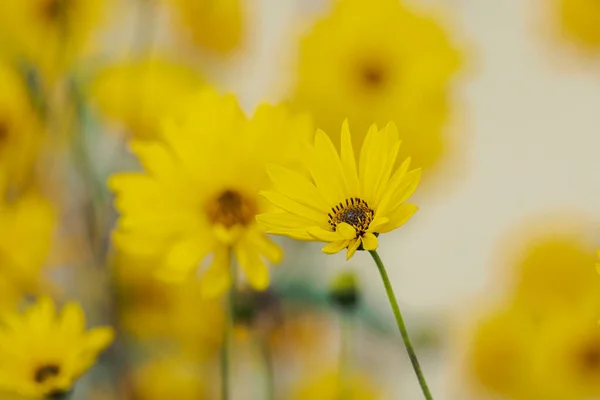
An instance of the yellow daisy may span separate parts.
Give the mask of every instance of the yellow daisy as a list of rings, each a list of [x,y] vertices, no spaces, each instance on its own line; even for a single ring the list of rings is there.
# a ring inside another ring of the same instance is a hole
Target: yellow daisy
[[[339,140],[338,128],[344,119],[348,118],[351,126],[361,133],[353,137],[353,144],[358,148],[369,126],[374,123],[382,126],[391,121],[396,123],[403,141],[402,158],[411,155],[414,165],[425,168],[436,164],[444,154],[448,145],[448,139],[442,131],[450,111],[450,85],[461,63],[461,56],[449,39],[448,35],[434,19],[411,10],[397,0],[343,0],[336,2],[331,13],[317,23],[301,42],[295,87],[292,97],[293,102],[298,109],[310,111],[314,115],[318,127],[324,129],[337,145]]]
[[[239,48],[243,41],[246,20],[244,6],[242,0],[162,0],[172,4],[177,23],[182,29],[188,31],[195,43],[204,48],[220,53],[227,54]]]
[[[395,167],[400,144],[395,124],[389,124],[380,131],[375,125],[371,126],[365,138],[357,165],[347,122],[343,123],[341,137],[341,154],[338,154],[330,138],[322,131],[317,131],[313,146],[307,157],[307,171],[301,172],[276,165],[269,165],[268,170],[274,189],[263,191],[262,195],[279,210],[258,215],[258,220],[268,233],[287,236],[299,240],[328,242],[323,251],[331,255],[347,248],[347,259],[351,258],[357,249],[374,250],[378,247],[378,235],[395,229],[406,223],[418,208],[413,205],[404,203],[416,189],[421,175],[420,169],[409,171],[410,159],[405,160],[399,168]]]
[[[198,73],[187,66],[162,58],[154,56],[135,60],[126,60],[107,67],[101,70],[90,85],[90,95],[100,112],[112,120],[120,122],[134,137],[142,139],[154,139],[159,136],[158,132],[161,118],[175,111],[173,99],[184,98],[196,92],[203,85],[203,81]]]
[[[104,0],[3,0],[0,4],[0,45],[12,55],[27,62],[32,64],[41,71],[44,76],[51,81],[58,77],[60,73],[71,67],[89,48],[89,42],[91,35],[101,19],[103,8],[108,3]]]
[[[67,304],[58,317],[53,301],[48,298],[42,298],[21,314],[11,314],[3,318],[0,327],[0,351],[3,355],[0,364],[0,389],[35,398],[59,395],[70,390],[78,377],[85,373],[95,362],[97,355],[111,344],[114,334],[110,327],[101,327],[85,331],[85,319],[81,307],[75,303]]]
[[[561,30],[564,36],[590,49],[596,50],[600,49],[600,3],[595,0],[553,0],[556,2]]]
[[[303,149],[312,134],[312,126],[307,116],[293,116],[284,107],[260,106],[250,121],[244,116],[234,96],[219,96],[211,90],[205,90],[182,107],[174,118],[165,123],[160,133],[160,141],[154,142],[133,141],[132,148],[144,167],[144,172],[119,175],[110,180],[110,186],[116,193],[116,206],[121,214],[115,238],[118,247],[129,254],[157,259],[159,265],[157,273],[166,280],[182,280],[194,274],[198,267],[210,265],[202,275],[201,286],[203,293],[210,295],[220,295],[231,286],[230,264],[234,259],[244,272],[249,283],[256,289],[265,289],[269,282],[267,262],[278,263],[282,257],[282,250],[266,236],[255,220],[257,214],[268,210],[268,204],[258,196],[258,192],[270,186],[264,163],[282,163],[289,166],[298,164],[303,156]]]
[[[7,175],[7,179],[18,186],[24,183],[31,175],[36,155],[42,139],[41,127],[38,116],[32,106],[25,80],[12,66],[0,60],[0,110],[0,167]]]

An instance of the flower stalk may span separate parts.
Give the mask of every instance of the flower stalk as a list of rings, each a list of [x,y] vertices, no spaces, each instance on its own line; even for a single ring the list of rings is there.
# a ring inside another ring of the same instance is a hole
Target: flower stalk
[[[230,364],[232,341],[232,337],[234,321],[235,294],[236,286],[236,277],[237,275],[233,263],[233,259],[230,254],[229,258],[230,270],[232,284],[229,290],[226,302],[226,315],[223,333],[223,339],[221,351],[221,400],[230,400],[229,382],[230,374]]]
[[[417,357],[416,353],[412,344],[398,304],[394,291],[392,287],[384,265],[376,250],[371,250],[369,252],[378,268],[393,312],[402,338],[407,352],[409,356],[412,366],[417,377],[423,393],[426,400],[433,400],[425,378]]]

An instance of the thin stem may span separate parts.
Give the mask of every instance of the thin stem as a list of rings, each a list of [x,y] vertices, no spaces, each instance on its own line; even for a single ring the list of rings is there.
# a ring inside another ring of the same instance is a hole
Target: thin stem
[[[375,250],[369,251],[378,268],[392,309],[401,335],[412,365],[426,400],[433,400],[433,399],[421,368],[416,354],[410,339],[392,287],[384,265],[378,254]]]
[[[234,325],[233,309],[235,304],[236,276],[236,273],[231,254],[230,257],[230,271],[232,283],[227,297],[226,306],[226,316],[225,325],[223,331],[223,340],[221,352],[221,400],[229,400],[230,396],[229,385],[230,359],[231,355],[233,325]]]
[[[268,339],[267,335],[261,335],[259,334],[257,338],[257,345],[260,355],[263,366],[264,381],[265,389],[265,400],[275,400],[275,393],[274,372],[273,361]]]
[[[350,392],[349,382],[351,381],[352,369],[352,334],[353,316],[347,312],[342,312],[340,315],[340,342],[339,369],[340,399],[345,400],[349,398]]]

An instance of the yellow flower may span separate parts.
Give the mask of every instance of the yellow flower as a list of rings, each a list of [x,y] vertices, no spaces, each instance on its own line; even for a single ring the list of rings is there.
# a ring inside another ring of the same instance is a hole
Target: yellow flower
[[[3,320],[0,330],[0,351],[3,356],[0,362],[0,388],[26,396],[38,398],[44,396],[56,395],[69,391],[77,378],[87,371],[95,362],[97,355],[111,343],[114,335],[111,328],[103,327],[85,331],[85,319],[81,307],[74,303],[67,304],[63,309],[60,316],[57,316],[54,303],[48,298],[41,298],[36,304],[31,306],[22,314],[7,315]]]
[[[251,120],[246,119],[233,96],[220,97],[211,90],[205,90],[177,112],[177,117],[165,123],[159,142],[133,142],[132,147],[145,169],[143,173],[120,174],[109,181],[116,194],[116,207],[122,213],[115,238],[116,244],[125,253],[159,259],[158,274],[165,279],[178,281],[191,276],[210,259],[208,269],[202,274],[201,289],[207,295],[220,295],[231,286],[230,264],[233,257],[253,287],[261,291],[269,285],[269,275],[266,261],[277,264],[282,258],[282,250],[266,236],[255,220],[256,213],[267,211],[268,205],[258,195],[258,191],[269,187],[269,179],[265,170],[265,162],[297,164],[303,155],[302,150],[312,133],[311,121],[305,116],[293,116],[284,107],[260,106]]]
[[[111,119],[122,123],[131,134],[140,139],[156,139],[159,135],[160,120],[175,110],[173,99],[184,98],[194,93],[203,85],[203,81],[197,72],[187,66],[156,57],[149,57],[137,60],[126,60],[101,70],[94,80],[90,88],[90,94],[101,112]]]
[[[58,77],[60,73],[69,68],[87,49],[88,42],[93,31],[100,21],[103,8],[107,2],[103,0],[2,0],[0,7],[0,45],[16,58],[23,59],[40,69],[43,75],[51,81]]]
[[[42,137],[39,120],[32,106],[24,79],[17,71],[6,63],[0,61],[0,111],[0,169],[4,171],[10,183],[23,184],[30,176],[35,159]]]
[[[418,208],[413,205],[404,203],[416,189],[421,175],[420,169],[409,171],[410,159],[405,160],[399,168],[395,168],[400,142],[395,124],[389,124],[380,131],[374,124],[366,135],[357,166],[347,121],[342,126],[341,143],[341,155],[339,155],[329,137],[322,131],[317,131],[313,147],[307,157],[307,172],[272,165],[267,168],[273,184],[273,190],[263,191],[262,195],[280,210],[259,215],[258,220],[269,233],[287,236],[298,240],[329,242],[322,250],[330,255],[347,248],[347,259],[351,258],[357,249],[374,250],[378,247],[378,234],[391,231],[406,223]]]
[[[403,144],[401,159],[411,155],[416,166],[429,167],[437,163],[447,149],[447,139],[441,132],[449,113],[450,82],[460,64],[460,54],[450,43],[444,30],[431,18],[411,11],[396,0],[343,0],[336,3],[331,14],[317,23],[301,44],[297,77],[293,100],[297,108],[313,113],[318,127],[329,133],[336,144],[339,140],[338,127],[347,117],[352,127],[364,134],[372,123],[383,125],[391,121],[397,123]],[[353,137],[353,143],[357,149],[365,135],[361,134]]]
[[[543,394],[536,398],[556,400],[589,399],[600,397],[600,330],[597,324],[598,317],[600,313],[600,301],[584,309],[558,315],[544,323],[539,336],[535,342],[532,353],[534,379]]]
[[[342,398],[349,400],[374,400],[382,398],[375,386],[368,378],[363,375],[356,373],[346,379],[344,385],[342,385],[342,379],[338,373],[334,371],[329,371],[311,377],[300,384],[298,388],[288,397],[291,400],[312,400],[316,399],[323,400],[336,400]]]
[[[239,48],[243,40],[245,25],[245,12],[243,2],[239,0],[163,0],[173,4],[178,24],[190,33],[194,41],[200,46],[219,53],[229,53]]]
[[[140,368],[136,368],[134,373],[133,380],[134,389],[136,394],[135,398],[141,400],[163,400],[167,399],[188,400],[201,400],[209,398],[207,393],[206,384],[203,380],[205,373],[193,360],[189,360],[181,356],[169,356],[165,358],[151,360],[143,364]]]
[[[562,30],[563,35],[591,49],[600,50],[600,4],[595,0],[555,0],[559,11],[559,20]]]

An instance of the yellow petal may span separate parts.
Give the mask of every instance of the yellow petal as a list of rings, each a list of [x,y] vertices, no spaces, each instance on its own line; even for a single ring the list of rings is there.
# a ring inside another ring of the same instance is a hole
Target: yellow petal
[[[86,335],[86,346],[87,350],[95,353],[99,352],[103,350],[111,344],[114,339],[115,335],[113,328],[109,327],[98,327],[89,331]]]
[[[361,240],[357,238],[353,241],[350,244],[347,251],[346,260],[349,260],[354,254],[360,245],[361,244]]]
[[[183,238],[174,244],[168,249],[164,258],[164,262],[161,266],[165,273],[172,271],[179,273],[190,275],[194,273],[202,259],[209,253],[213,246],[213,240],[205,235],[193,235]]]
[[[385,233],[395,229],[401,226],[409,220],[412,216],[418,210],[417,206],[410,204],[403,204],[394,210],[388,216],[390,220],[387,224],[378,229],[380,233]]]
[[[325,214],[329,211],[330,207],[319,192],[313,183],[309,181],[306,177],[296,172],[280,166],[274,165],[268,165],[267,172],[273,185],[273,189],[291,199],[313,208],[324,212]]]
[[[269,283],[269,272],[267,267],[260,257],[258,252],[250,245],[246,242],[242,242],[234,247],[236,259],[243,271],[249,283],[254,289],[262,291],[268,287]]]
[[[147,141],[133,140],[130,145],[131,148],[138,158],[146,171],[152,175],[158,177],[168,177],[172,179],[177,176],[175,160],[165,145],[157,141]]]
[[[333,242],[338,241],[343,239],[338,232],[335,232],[318,227],[315,226],[308,229],[308,234],[312,236],[315,239],[324,242]]]
[[[74,338],[84,331],[86,323],[85,320],[85,316],[81,307],[78,303],[72,302],[68,302],[63,308],[61,314],[60,329],[65,338]]]
[[[229,250],[224,246],[220,246],[215,250],[213,260],[206,271],[202,276],[200,282],[200,291],[203,296],[211,298],[218,297],[225,293],[231,285],[230,264]]]
[[[369,226],[368,232],[374,233],[375,232],[379,232],[379,229],[383,226],[389,222],[389,218],[385,217],[374,216],[376,217],[374,219]]]
[[[328,204],[336,204],[348,197],[345,185],[345,179],[343,174],[340,160],[336,150],[333,144],[329,138],[324,132],[320,130],[316,132],[312,157],[309,167],[311,175],[319,192],[320,192]]]
[[[343,122],[341,136],[341,162],[348,190],[349,197],[357,196],[360,192],[357,168],[354,152],[352,145],[352,140],[348,125],[348,121],[347,119]]]
[[[315,210],[315,209],[297,202],[279,193],[270,191],[261,191],[259,194],[272,204],[280,209],[292,214],[301,216],[318,224],[326,223],[328,218],[327,213],[322,211]]]
[[[280,246],[264,235],[258,232],[254,232],[249,234],[248,239],[251,243],[256,249],[259,253],[272,263],[280,263],[283,258],[283,251]]]
[[[378,246],[378,240],[376,236],[374,234],[370,233],[365,233],[362,237],[362,243],[364,250],[370,251],[371,250],[375,250]]]
[[[376,137],[378,133],[377,127],[374,123],[369,129],[363,143],[360,154],[359,169],[359,178],[362,198],[368,203],[373,204],[375,191],[375,187],[378,175],[377,168],[382,158],[382,154],[379,152],[380,146]]]
[[[322,251],[327,254],[335,254],[344,249],[347,248],[351,241],[347,240],[342,240],[340,241],[332,242],[327,244],[327,245],[322,248]]]
[[[336,225],[336,232],[344,239],[348,240],[356,238],[357,234],[356,233],[356,229],[347,223],[343,222],[342,222]]]

